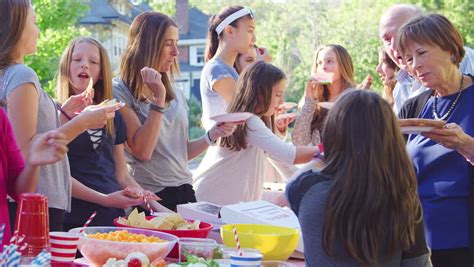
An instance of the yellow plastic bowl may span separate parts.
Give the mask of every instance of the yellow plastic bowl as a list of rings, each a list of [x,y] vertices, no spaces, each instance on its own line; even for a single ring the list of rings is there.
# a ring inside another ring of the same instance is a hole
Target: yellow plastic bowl
[[[241,247],[244,248],[252,248],[257,249],[263,254],[263,260],[279,260],[283,261],[287,260],[297,247],[300,238],[299,230],[293,228],[267,225],[253,224],[229,224],[221,227],[221,236],[224,244],[229,247],[236,247],[236,243],[232,226],[235,225],[238,235]]]

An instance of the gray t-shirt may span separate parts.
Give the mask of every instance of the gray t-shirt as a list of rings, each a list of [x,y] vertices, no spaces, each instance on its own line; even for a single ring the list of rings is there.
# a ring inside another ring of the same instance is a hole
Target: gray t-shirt
[[[17,64],[6,68],[0,72],[0,99],[5,100],[15,89],[24,84],[30,83],[33,84],[39,96],[39,100],[37,120],[37,128],[36,130],[38,134],[57,129],[61,125],[54,102],[51,98],[42,88],[35,72],[30,68],[23,64]],[[47,196],[48,198],[48,207],[70,211],[72,186],[68,158],[64,156],[64,159],[56,163],[40,167],[40,177],[38,185],[37,192]],[[28,107],[24,107],[24,113],[28,112]]]
[[[158,192],[162,190],[166,187],[173,187],[192,183],[192,174],[188,168],[188,152],[187,148],[188,134],[188,108],[183,92],[175,89],[176,97],[165,110],[160,130],[160,135],[150,161],[142,161],[134,157],[127,152],[127,156],[130,173],[142,187],[153,192]],[[124,83],[121,78],[117,77],[113,79],[113,94],[116,99],[124,103],[134,111],[143,125],[148,115],[149,109],[149,104],[144,102],[137,101],[133,96],[128,88]]]
[[[208,130],[216,123],[208,118],[222,114],[227,113],[227,104],[223,97],[213,90],[213,87],[216,82],[225,78],[231,78],[237,81],[239,77],[238,73],[233,67],[226,64],[221,60],[217,58],[213,58],[207,62],[203,69],[201,74],[200,87],[203,114],[202,115],[202,121],[205,129]]]

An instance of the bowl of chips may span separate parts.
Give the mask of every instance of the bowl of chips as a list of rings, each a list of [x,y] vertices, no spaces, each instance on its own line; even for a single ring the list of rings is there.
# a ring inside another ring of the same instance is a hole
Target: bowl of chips
[[[151,230],[114,227],[88,227],[80,234],[81,228],[75,228],[68,231],[80,235],[78,247],[82,255],[93,265],[101,266],[105,264],[109,259],[114,258],[118,260],[124,260],[131,252],[142,252],[152,262],[156,260],[163,259],[168,255],[178,240],[176,236],[169,234]]]
[[[128,217],[119,217],[114,220],[114,225],[119,227],[152,230],[166,233],[174,235],[180,238],[206,238],[209,234],[213,227],[213,225],[209,223],[196,220],[184,220],[178,213],[161,214],[158,216],[146,216],[144,212],[139,213],[135,208],[129,215]],[[168,256],[174,258],[178,258],[179,254],[178,245],[176,245]]]

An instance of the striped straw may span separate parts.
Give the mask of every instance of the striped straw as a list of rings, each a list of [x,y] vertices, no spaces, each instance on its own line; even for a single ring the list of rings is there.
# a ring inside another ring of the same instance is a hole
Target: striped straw
[[[146,205],[148,210],[149,210],[151,216],[151,213],[152,215],[154,211],[153,210],[151,207],[151,206],[148,199],[146,198],[144,198],[144,201]]]
[[[83,227],[79,232],[79,233],[83,233],[83,232],[89,225],[96,215],[97,213],[98,212],[94,211],[87,221],[85,223]]]
[[[4,234],[5,224],[2,224],[0,227],[0,246],[2,243]]]
[[[235,225],[233,225],[233,231],[236,243],[237,248],[239,251],[239,255],[242,256],[242,249],[241,249],[239,240],[237,232]]]

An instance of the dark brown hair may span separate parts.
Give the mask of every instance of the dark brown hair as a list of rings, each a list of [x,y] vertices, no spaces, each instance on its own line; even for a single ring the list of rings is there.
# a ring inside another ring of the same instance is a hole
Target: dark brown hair
[[[215,54],[217,50],[219,42],[219,36],[222,36],[224,31],[218,35],[216,31],[217,26],[225,19],[232,14],[244,8],[243,6],[229,6],[223,8],[218,14],[212,15],[209,21],[209,27],[207,36],[207,40],[205,52],[205,60],[206,62],[212,58]],[[243,18],[251,16],[247,15],[236,20],[229,24],[234,27],[237,27],[238,22]]]
[[[332,50],[336,54],[336,58],[340,73],[342,77],[344,89],[357,86],[354,79],[354,69],[352,60],[350,55],[346,49],[343,46],[335,44],[330,44],[321,46],[316,50],[314,59],[312,67],[312,73],[317,73],[319,53],[323,50],[328,48]],[[323,108],[318,105],[313,115],[313,118],[311,122],[311,134],[316,130],[321,130],[328,112],[328,109]],[[316,90],[322,94],[318,96],[318,101],[322,102],[329,101],[329,90],[328,85],[323,84],[319,84],[318,87],[321,87]]]
[[[20,40],[25,27],[26,22],[30,6],[30,0],[1,0],[0,5],[0,70],[5,68],[12,64],[18,48],[18,44]]]
[[[131,92],[137,100],[144,101],[143,92],[145,86],[141,76],[141,69],[144,67],[149,67],[159,71],[159,64],[161,52],[165,44],[164,36],[168,28],[172,26],[177,28],[176,24],[167,16],[161,13],[152,11],[142,13],[135,18],[130,27],[128,37],[128,44],[122,56],[120,64],[120,76]],[[175,97],[171,82],[174,75],[179,74],[179,67],[176,59],[170,70],[171,77],[166,73],[162,71],[162,81],[166,88],[166,103],[172,101]]]
[[[274,132],[274,116],[268,117],[262,115],[269,109],[272,96],[273,87],[282,80],[287,79],[282,70],[272,65],[262,61],[258,61],[245,68],[240,77],[237,83],[237,88],[233,99],[228,108],[228,113],[237,112],[250,112],[260,117],[270,129]],[[220,146],[227,147],[231,150],[239,151],[247,148],[246,134],[249,126],[245,125],[239,125],[232,135],[221,139]]]
[[[329,192],[325,210],[322,238],[323,248],[328,255],[333,256],[333,249],[336,241],[340,242],[351,257],[362,264],[377,265],[380,255],[390,255],[397,251],[410,248],[414,244],[415,234],[415,225],[421,221],[422,215],[421,207],[417,192],[417,183],[413,167],[407,153],[397,119],[389,105],[375,92],[354,89],[344,92],[329,112],[322,140],[325,150],[326,167],[321,171],[332,178],[333,185]]]
[[[427,14],[429,15],[420,16],[412,19],[404,24],[398,31],[397,46],[402,56],[405,57],[406,51],[409,46],[415,42],[421,44],[435,45],[441,48],[441,49],[450,53],[454,56],[453,63],[458,67],[465,54],[464,43],[461,35],[457,28],[445,17],[443,15],[435,14]]]

